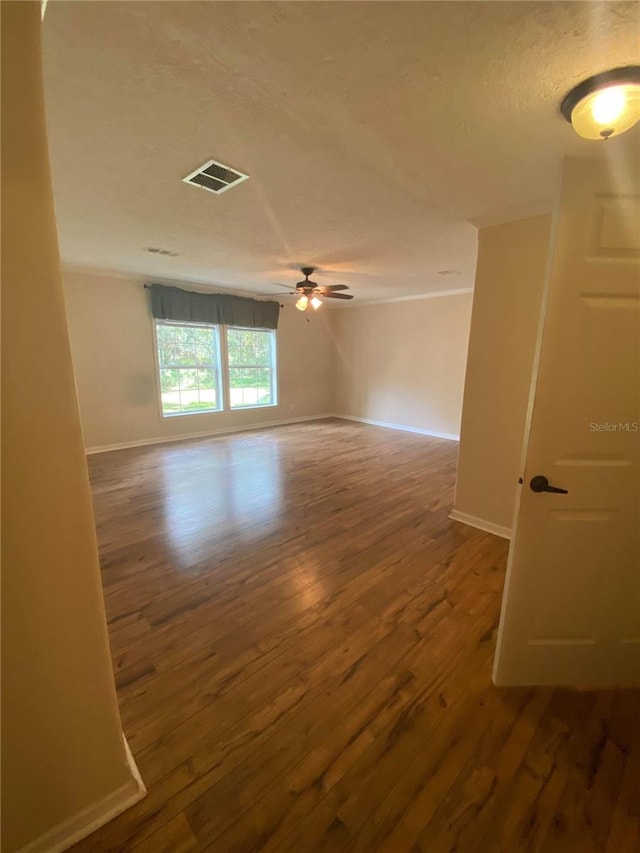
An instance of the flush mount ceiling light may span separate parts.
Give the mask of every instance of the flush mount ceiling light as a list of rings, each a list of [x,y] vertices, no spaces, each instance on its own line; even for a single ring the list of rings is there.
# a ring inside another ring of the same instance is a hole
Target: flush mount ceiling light
[[[640,120],[640,66],[629,66],[615,69],[595,75],[579,84],[566,95],[561,105],[561,111],[566,120],[571,123],[575,130],[581,137],[594,140],[611,138],[627,131]]]

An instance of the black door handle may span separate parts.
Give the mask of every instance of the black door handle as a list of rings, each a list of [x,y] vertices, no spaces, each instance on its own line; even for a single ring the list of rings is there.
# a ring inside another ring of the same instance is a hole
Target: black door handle
[[[529,485],[530,485],[531,490],[537,493],[546,492],[565,494],[567,494],[568,490],[556,487],[550,485],[547,477],[540,475],[536,475],[531,480]]]

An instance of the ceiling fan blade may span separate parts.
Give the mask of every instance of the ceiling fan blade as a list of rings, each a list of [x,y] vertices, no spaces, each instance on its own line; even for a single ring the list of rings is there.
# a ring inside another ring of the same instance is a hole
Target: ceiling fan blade
[[[322,295],[325,298],[333,298],[346,300],[350,300],[354,298],[354,296],[349,294],[337,293],[326,293]]]
[[[319,289],[323,291],[323,292],[327,292],[345,290],[349,289],[349,286],[345,285],[321,285]]]
[[[271,282],[274,286],[278,286],[286,289],[293,292],[294,288],[290,285],[286,285],[279,282]]]

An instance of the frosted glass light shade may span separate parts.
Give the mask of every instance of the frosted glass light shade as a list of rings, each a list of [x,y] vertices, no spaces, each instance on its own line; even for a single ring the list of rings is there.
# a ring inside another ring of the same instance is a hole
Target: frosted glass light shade
[[[640,119],[640,84],[621,84],[607,87],[584,97],[574,108],[571,115],[571,122],[577,134],[587,139],[607,139],[625,132],[633,127]]]
[[[640,121],[640,66],[629,66],[601,73],[582,82],[568,93],[561,104],[561,112],[581,137],[592,140],[605,140],[624,133]]]

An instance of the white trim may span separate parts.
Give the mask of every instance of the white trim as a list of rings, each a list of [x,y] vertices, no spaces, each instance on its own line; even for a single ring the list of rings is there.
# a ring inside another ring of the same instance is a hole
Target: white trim
[[[492,522],[453,509],[449,516],[450,519],[463,523],[478,529],[498,536],[505,539],[510,540],[512,536],[512,531],[510,528],[496,524]]]
[[[88,836],[146,796],[146,788],[143,782],[126,740],[123,735],[127,762],[132,778],[123,785],[51,829],[21,849],[18,853],[60,853]]]
[[[76,263],[62,259],[61,266],[63,274],[79,275],[122,280],[142,285],[154,282],[170,286],[195,288],[194,292],[209,294],[219,293],[246,296],[254,299],[281,302],[279,294],[257,290],[238,289],[222,283],[205,281],[201,278],[184,275],[178,278],[170,278],[165,274],[142,273],[136,270],[124,268],[108,268]],[[330,309],[355,308],[367,305],[385,304],[467,294],[473,294],[473,286],[455,289],[434,291],[396,297],[367,299],[366,297],[359,297],[353,301],[343,301],[339,300],[335,303],[331,300],[323,302],[323,308]],[[283,290],[282,297],[290,295]],[[294,306],[285,304],[284,308]],[[269,286],[265,282],[264,287]]]
[[[177,278],[169,278],[163,274],[146,273],[124,268],[107,268],[62,261],[61,268],[63,275],[67,274],[79,276],[83,275],[101,278],[120,280],[139,285],[155,283],[182,288],[186,286],[194,288],[193,292],[208,294],[229,294],[270,301],[274,301],[274,294],[234,288],[223,283],[215,282],[206,282],[199,278],[184,276]]]
[[[326,417],[332,417],[359,422],[375,426],[414,433],[448,440],[457,441],[461,440],[459,434],[452,434],[429,430],[411,426],[385,422],[371,419],[341,414],[335,414]]]
[[[372,299],[359,299],[357,303],[350,303],[344,307],[354,308],[369,305],[388,304],[401,302],[421,300],[434,298],[461,295],[474,293],[472,287],[434,291],[418,294],[390,298]]]
[[[216,429],[178,435],[158,437],[86,448],[85,453],[89,455],[116,450],[151,445],[169,443],[185,440],[200,438],[213,437],[240,432],[253,431],[278,426],[339,417],[331,414],[320,414],[279,420],[234,427],[224,427]],[[233,413],[243,411],[243,409],[234,409]]]
[[[141,795],[138,799],[142,799],[146,795],[147,790],[132,753],[127,740],[123,732],[123,737],[127,762],[131,773],[136,782]]]

